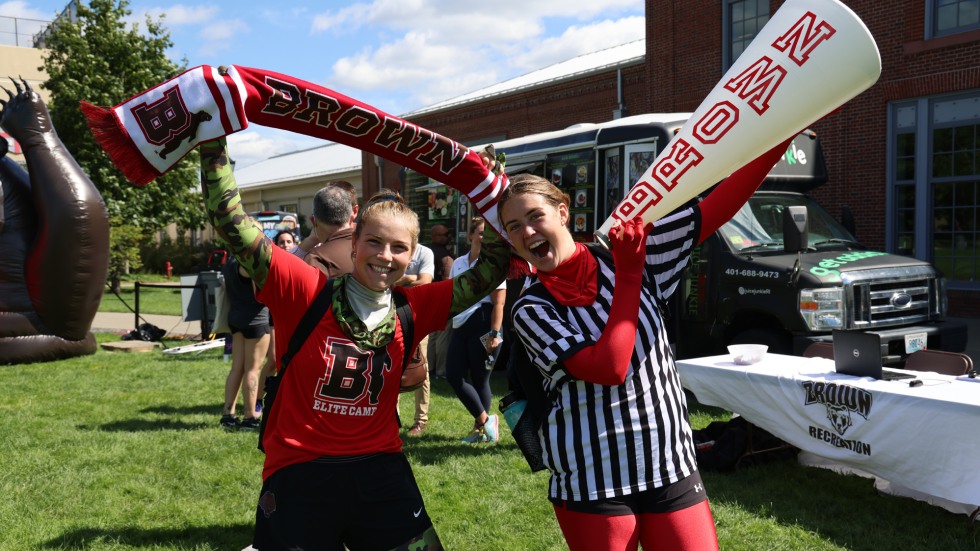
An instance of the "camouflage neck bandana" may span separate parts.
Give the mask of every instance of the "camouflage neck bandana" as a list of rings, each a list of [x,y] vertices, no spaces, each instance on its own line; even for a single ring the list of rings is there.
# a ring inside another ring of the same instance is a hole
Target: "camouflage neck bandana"
[[[332,307],[335,318],[345,333],[360,349],[374,349],[381,348],[389,344],[393,339],[395,331],[395,308],[390,308],[384,320],[374,330],[368,330],[363,322],[356,314],[347,297],[346,288],[350,273],[336,278],[332,301]]]

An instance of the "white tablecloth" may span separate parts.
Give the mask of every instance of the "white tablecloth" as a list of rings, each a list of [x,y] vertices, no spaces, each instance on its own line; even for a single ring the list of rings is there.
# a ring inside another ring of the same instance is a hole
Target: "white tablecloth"
[[[901,493],[951,508],[937,501],[943,500],[961,505],[966,513],[980,504],[980,381],[929,373],[916,373],[924,385],[910,388],[907,381],[886,381],[835,374],[832,360],[768,354],[762,362],[747,366],[738,366],[726,355],[677,361],[683,385],[703,404],[716,406],[737,413],[780,438],[842,470],[863,471],[906,491]]]

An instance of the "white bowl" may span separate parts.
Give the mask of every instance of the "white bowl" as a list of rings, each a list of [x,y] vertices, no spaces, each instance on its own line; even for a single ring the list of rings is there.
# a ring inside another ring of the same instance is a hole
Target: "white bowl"
[[[735,363],[739,365],[748,365],[756,363],[762,360],[768,348],[766,345],[754,344],[737,344],[727,346],[729,352],[732,356]]]

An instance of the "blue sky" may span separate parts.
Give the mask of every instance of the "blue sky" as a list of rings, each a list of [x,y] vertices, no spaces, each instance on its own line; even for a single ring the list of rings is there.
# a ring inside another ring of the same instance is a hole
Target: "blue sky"
[[[162,18],[174,44],[171,56],[177,62],[186,57],[187,66],[233,64],[272,70],[314,82],[398,115],[586,53],[637,40],[644,37],[644,0],[496,0],[492,3],[454,0],[379,0],[356,2],[218,0],[196,3],[166,4],[162,2],[133,0],[129,5],[134,22],[144,21],[144,14]],[[252,125],[229,140],[240,167],[276,154],[316,145],[315,140],[302,136]],[[68,0],[0,0],[0,16],[49,20],[66,7]]]

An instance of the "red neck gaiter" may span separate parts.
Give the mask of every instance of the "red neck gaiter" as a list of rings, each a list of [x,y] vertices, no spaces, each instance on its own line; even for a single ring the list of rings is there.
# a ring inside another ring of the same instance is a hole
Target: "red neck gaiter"
[[[576,242],[576,251],[572,256],[550,272],[537,271],[537,276],[548,291],[564,306],[585,306],[593,303],[597,295],[597,276],[598,262],[584,244]]]

